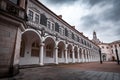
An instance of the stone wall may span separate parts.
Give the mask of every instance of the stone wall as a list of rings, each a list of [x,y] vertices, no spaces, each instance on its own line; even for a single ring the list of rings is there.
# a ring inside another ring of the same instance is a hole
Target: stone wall
[[[0,77],[5,75],[9,73],[9,69],[11,64],[13,63],[12,59],[13,59],[14,50],[15,46],[15,42],[17,30],[17,26],[16,28],[15,25],[10,24],[6,22],[5,24],[5,20],[3,23],[3,21],[1,22],[0,20]]]

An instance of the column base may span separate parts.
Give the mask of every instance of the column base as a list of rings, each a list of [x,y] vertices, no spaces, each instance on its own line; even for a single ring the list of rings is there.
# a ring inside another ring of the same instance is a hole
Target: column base
[[[41,63],[40,62],[40,66],[43,66],[45,64]]]

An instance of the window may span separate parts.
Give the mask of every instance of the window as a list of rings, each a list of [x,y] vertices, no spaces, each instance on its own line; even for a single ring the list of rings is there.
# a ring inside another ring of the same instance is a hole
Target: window
[[[77,42],[79,42],[79,37],[77,35]]]
[[[75,37],[73,33],[72,34],[72,39],[76,38]]]
[[[33,11],[29,10],[29,12],[28,16],[30,21],[33,21],[33,13],[34,15]]]
[[[59,24],[57,23],[55,23],[55,31],[59,32]]]
[[[39,21],[39,15],[37,14],[35,14],[35,21],[38,25]]]
[[[47,27],[50,29],[51,26],[49,25],[51,24],[50,21],[47,21]]]
[[[66,27],[65,29],[65,36],[69,37],[68,36],[68,31]]]
[[[54,27],[55,27],[54,23],[52,23],[52,29],[54,32]]]
[[[82,45],[83,43],[83,39],[81,39]]]
[[[111,44],[111,49],[113,47]]]
[[[105,47],[108,49],[109,49],[109,47]]]
[[[47,26],[47,19],[45,15],[43,14],[41,14],[40,23],[41,24],[45,26]]]
[[[62,34],[62,29],[63,28],[59,27],[59,33]]]
[[[65,29],[63,27],[63,35],[65,35]]]
[[[117,48],[117,45],[115,45],[115,48]]]
[[[18,4],[19,0],[8,0],[15,4]]]

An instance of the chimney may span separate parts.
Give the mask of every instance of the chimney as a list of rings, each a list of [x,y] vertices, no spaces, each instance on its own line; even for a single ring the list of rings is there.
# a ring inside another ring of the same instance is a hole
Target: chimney
[[[58,15],[59,18],[62,18],[62,15]]]

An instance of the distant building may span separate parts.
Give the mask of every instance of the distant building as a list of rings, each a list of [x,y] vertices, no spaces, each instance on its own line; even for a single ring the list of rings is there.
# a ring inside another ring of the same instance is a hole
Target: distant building
[[[116,57],[115,46],[116,48],[118,52],[118,54],[120,59],[120,40],[109,43],[104,43],[100,41],[97,37],[95,30],[93,33],[93,37],[92,41],[96,44],[101,48],[102,58],[103,61],[115,61],[117,59]]]

